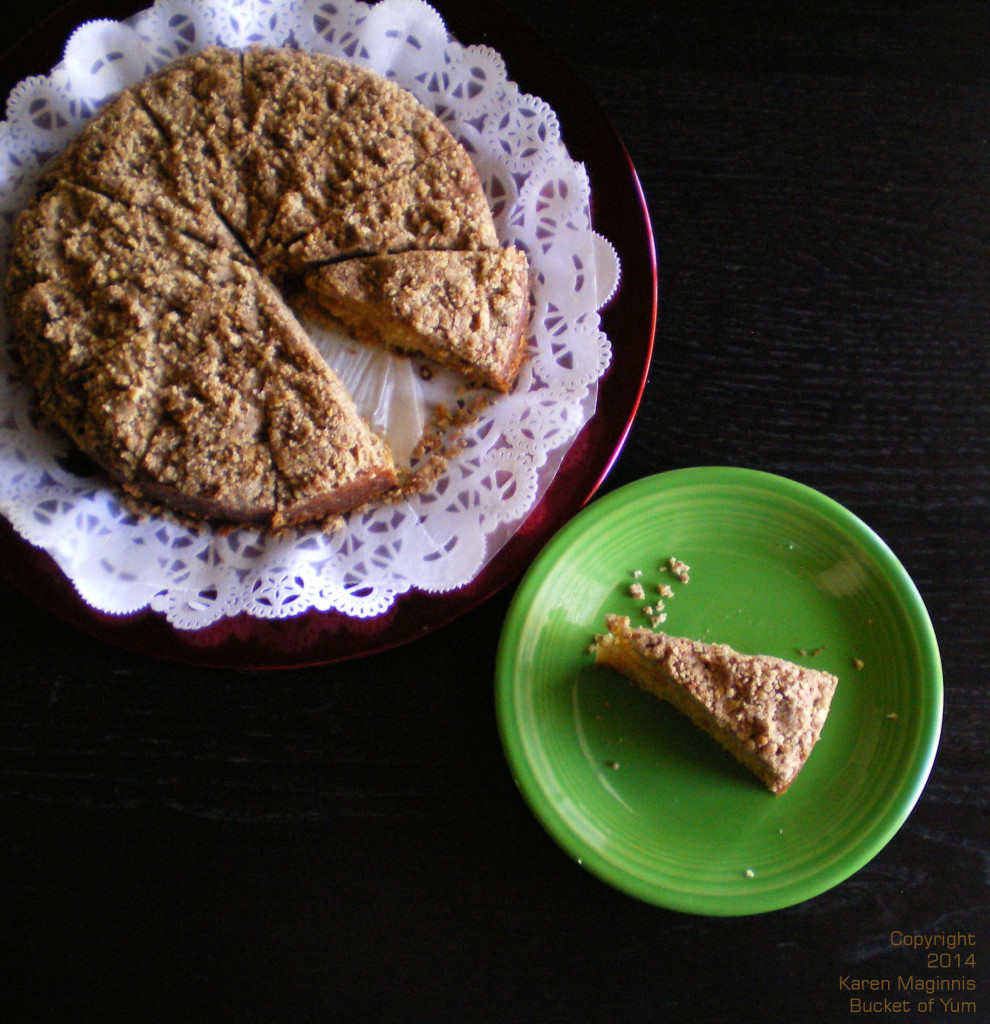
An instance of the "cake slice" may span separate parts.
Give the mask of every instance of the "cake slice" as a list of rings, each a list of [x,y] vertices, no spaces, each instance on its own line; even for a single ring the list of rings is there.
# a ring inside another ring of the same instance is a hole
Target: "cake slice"
[[[260,145],[259,155],[274,162],[285,187],[303,186],[314,198],[332,193],[347,197],[391,179],[400,178],[424,159],[456,144],[446,125],[405,89],[368,68],[326,54],[282,48],[250,47],[244,54],[244,97],[251,128],[251,145]]]
[[[139,497],[163,502],[197,519],[260,523],[274,529],[338,516],[376,497],[397,483],[389,448],[359,416],[351,398],[272,287],[250,269],[234,268],[233,280],[221,286],[223,302],[203,306],[202,315],[173,323],[165,341],[176,354],[167,386],[161,389],[162,415],[140,467],[125,488]]]
[[[369,69],[325,54],[294,50],[251,47],[244,54],[245,102],[251,124],[245,152],[250,172],[252,212],[249,243],[253,251],[260,251],[269,232],[280,246],[295,238],[304,217],[309,231],[333,217],[363,193],[409,177],[426,161],[443,154],[469,165],[469,160],[444,123],[403,88]]]
[[[64,180],[101,192],[114,200],[146,207],[154,195],[171,187],[170,176],[163,166],[161,157],[165,141],[161,131],[147,111],[130,90],[125,90],[105,105],[98,116],[86,124],[81,131],[46,172],[42,180],[43,188],[55,181]]]
[[[513,386],[523,354],[529,309],[528,259],[520,249],[510,247],[493,251],[477,252],[422,251],[349,260],[320,267],[307,274],[303,285],[329,315],[356,338],[427,357],[461,372],[469,381],[507,393]]]
[[[256,253],[263,270],[278,283],[310,269],[313,265],[346,258],[419,250],[484,250],[498,248],[499,242],[493,218],[476,171],[462,147],[455,147],[425,159],[404,176],[363,190],[352,198],[321,209],[298,190],[284,191],[268,227],[267,236]]]
[[[301,187],[300,178],[318,174],[313,162],[327,135],[355,100],[366,73],[353,73],[351,64],[329,56],[284,48],[250,47],[243,54],[244,100],[248,129],[243,152],[250,186],[247,191],[248,217],[247,244],[254,253],[263,245],[269,225],[286,193],[298,195]]]
[[[165,224],[202,240],[207,244],[230,244],[231,236],[215,209],[207,187],[194,185],[186,175],[185,185],[176,178],[175,159],[167,138],[146,108],[131,90],[125,90],[103,108],[99,116],[90,121],[57,160],[47,169],[40,182],[41,195],[57,184],[64,183],[99,193],[109,199],[156,217]]]
[[[129,494],[166,504],[196,519],[261,524],[273,530],[337,516],[374,499],[397,483],[389,447],[359,415],[353,401],[333,369],[324,360],[272,284],[247,263],[216,250],[219,271],[208,288],[193,286],[186,304],[189,316],[159,320],[159,346],[167,354],[168,376],[159,393],[163,412],[140,467],[124,485]]]
[[[254,299],[259,327],[258,345],[265,348],[263,395],[267,438],[277,475],[273,524],[274,528],[341,515],[381,496],[399,483],[389,444],[360,416],[354,400],[336,372],[329,366],[269,280],[257,275]]]
[[[809,669],[779,658],[741,654],[726,645],[705,643],[631,626],[628,616],[606,616],[607,633],[597,636],[593,647],[596,663],[612,667],[654,695],[671,703],[745,765],[775,794],[784,793],[793,782],[819,739],[838,680],[830,673]]]
[[[244,98],[242,56],[240,51],[211,46],[200,52],[184,57],[139,83],[133,90],[135,98],[145,109],[164,138],[160,157],[173,197],[193,210],[204,210],[212,206],[240,240],[248,233],[245,152],[249,127]]]
[[[170,323],[189,323],[207,296],[229,275],[227,251],[203,244],[139,209],[109,199],[101,193],[59,180],[17,219],[7,293],[7,309],[26,371],[36,390],[42,412],[118,480],[128,478],[140,460],[160,415],[160,389],[167,384],[176,357],[170,346]]]

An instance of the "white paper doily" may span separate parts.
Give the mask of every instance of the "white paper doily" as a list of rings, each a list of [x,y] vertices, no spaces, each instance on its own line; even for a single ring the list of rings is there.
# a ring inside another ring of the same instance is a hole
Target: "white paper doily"
[[[408,589],[442,593],[466,585],[477,575],[538,503],[573,439],[595,411],[598,382],[612,356],[598,313],[617,287],[620,267],[612,245],[591,229],[588,174],[566,153],[553,109],[509,82],[502,57],[489,47],[464,45],[450,37],[439,14],[420,0],[385,0],[373,6],[348,0],[161,0],[125,22],[97,21],[81,25],[68,40],[63,59],[48,75],[24,79],[11,93],[0,129],[0,270],[5,276],[15,215],[31,198],[40,169],[113,94],[184,54],[215,43],[233,47],[293,44],[353,60],[395,80],[441,117],[473,158],[491,205],[501,241],[522,246],[531,258],[534,309],[529,331],[530,355],[514,393],[497,398],[468,430],[462,449],[430,489],[399,504],[372,505],[350,515],[342,528],[330,534],[305,529],[275,537],[248,530],[198,530],[127,514],[103,479],[75,476],[66,466],[67,442],[41,424],[9,348],[9,325],[0,313],[0,509],[24,540],[49,552],[86,602],[103,613],[124,614],[151,607],[179,629],[198,629],[242,611],[259,618],[284,618],[314,608],[362,618],[383,614]],[[370,370],[365,359],[338,368],[371,416],[380,394],[354,377],[371,372],[377,387],[399,406],[408,402],[415,375],[401,359]]]

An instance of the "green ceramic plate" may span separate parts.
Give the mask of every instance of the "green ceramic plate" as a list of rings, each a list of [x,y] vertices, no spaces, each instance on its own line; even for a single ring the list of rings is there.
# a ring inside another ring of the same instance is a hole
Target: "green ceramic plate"
[[[551,540],[522,580],[505,623],[497,666],[497,709],[502,740],[514,777],[531,808],[557,842],[585,868],[626,893],[668,908],[707,915],[749,914],[783,908],[821,893],[849,877],[879,852],[904,822],[925,785],[937,747],[942,715],[942,669],[930,620],[914,583],[882,540],[850,512],[820,493],[778,476],[741,469],[702,468],[659,474],[619,489],[587,507]],[[789,792],[774,797],[743,767],[678,713],[608,669],[595,666],[587,648],[608,612],[629,614],[637,624],[649,624],[642,606],[655,600],[661,581],[674,588],[663,629],[673,634],[728,644],[745,653],[770,654],[833,672],[840,680],[823,736]],[[691,566],[689,583],[681,583],[659,568],[672,555]],[[639,601],[628,592],[636,571],[648,597]]]

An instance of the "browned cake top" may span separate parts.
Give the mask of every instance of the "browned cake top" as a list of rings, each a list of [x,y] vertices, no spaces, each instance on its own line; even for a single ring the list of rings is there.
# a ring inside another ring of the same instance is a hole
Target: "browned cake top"
[[[212,48],[175,63],[135,86],[134,95],[161,134],[158,144],[164,171],[179,202],[199,211],[211,209],[241,238],[246,238],[250,217],[246,154],[250,131],[250,114],[245,101],[241,52],[219,48]]]
[[[767,783],[777,792],[785,790],[806,761],[825,724],[837,680],[832,674],[810,669],[779,658],[760,655],[744,655],[723,644],[710,644],[631,626],[628,617],[612,615],[605,618],[609,633],[598,638],[598,649],[606,651],[603,660],[610,662],[609,648],[625,648],[636,657],[637,681],[646,686],[650,679],[641,673],[655,673],[661,684],[670,683],[689,694],[710,717],[714,736],[723,741],[733,738],[744,761],[750,756],[762,762],[772,774]]]
[[[364,192],[407,177],[425,161],[439,155],[474,175],[469,159],[441,121],[396,84],[368,70],[327,55],[284,50],[251,49],[244,56],[244,101],[250,126],[245,158],[255,205],[250,233],[252,245],[260,247],[273,222],[282,224],[276,233],[278,242],[285,244],[294,236],[284,221],[297,222],[299,210],[305,210],[312,223],[321,223]],[[334,251],[325,251],[322,257],[336,256]]]
[[[236,256],[229,250],[204,245],[137,207],[115,203],[99,193],[60,182],[19,218],[8,281],[8,302],[14,307],[22,357],[35,383],[43,411],[59,423],[82,448],[120,476],[138,460],[157,417],[158,390],[165,384],[177,354],[170,339],[173,324],[187,321],[210,294],[217,279],[230,273],[225,263]]]

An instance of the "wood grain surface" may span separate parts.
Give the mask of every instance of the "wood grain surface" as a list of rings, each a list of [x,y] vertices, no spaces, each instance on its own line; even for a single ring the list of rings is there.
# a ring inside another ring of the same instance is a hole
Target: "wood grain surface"
[[[559,60],[576,71],[621,136],[640,177],[655,235],[660,298],[654,357],[638,418],[602,492],[663,469],[712,463],[786,474],[839,500],[883,536],[916,582],[935,624],[946,678],[943,741],[928,786],[906,824],[883,851],[845,883],[807,903],[754,918],[703,918],[663,911],[616,892],[574,865],[543,832],[515,789],[499,745],[492,698],[495,652],[512,585],[453,623],[399,649],[324,668],[257,674],[175,665],[95,641],[0,585],[3,652],[0,673],[0,937],[7,1021],[179,1021],[598,1022],[898,1021],[897,1013],[856,1014],[841,978],[971,977],[975,990],[936,993],[932,1020],[990,1021],[990,469],[990,5],[972,0],[811,3],[506,0],[491,13],[536,39],[532,61],[508,71],[529,92],[551,89]],[[923,954],[892,935],[974,934],[975,967],[928,972]],[[37,35],[4,59],[19,74],[44,73],[54,60]],[[4,15],[9,44],[57,7],[39,0]],[[480,16],[476,5],[436,2],[455,34]],[[86,17],[121,17],[120,1],[85,4]],[[49,43],[79,20],[75,9],[41,34]],[[940,998],[974,1004],[953,1012]]]

